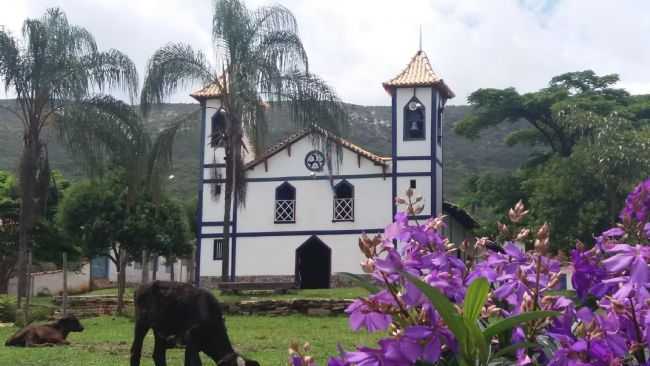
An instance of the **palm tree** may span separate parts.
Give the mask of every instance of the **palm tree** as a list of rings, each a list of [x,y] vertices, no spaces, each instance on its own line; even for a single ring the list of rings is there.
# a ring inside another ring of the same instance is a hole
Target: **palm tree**
[[[17,39],[8,31],[0,29],[0,78],[4,83],[5,91],[16,94],[16,106],[7,108],[22,121],[24,145],[19,167],[20,196],[21,202],[19,222],[19,257],[18,261],[19,299],[26,293],[26,259],[31,251],[34,226],[45,210],[50,174],[47,145],[41,134],[45,127],[54,124],[56,114],[63,114],[71,102],[83,108],[91,95],[109,88],[118,88],[128,93],[131,98],[136,98],[138,87],[138,75],[135,67],[129,58],[117,50],[99,51],[93,37],[86,29],[70,24],[62,10],[55,8],[46,11],[42,18],[25,20],[22,30],[22,39]]]
[[[154,135],[148,131],[141,115],[131,106],[107,95],[86,100],[83,104],[71,104],[62,115],[58,115],[57,121],[65,145],[75,158],[82,163],[91,177],[100,178],[111,169],[118,168],[126,174],[125,190],[127,211],[129,215],[135,215],[135,204],[140,198],[152,199],[154,206],[160,204],[163,188],[172,164],[172,149],[176,134],[187,122],[195,120],[199,113],[193,112],[176,119]],[[134,258],[135,253],[127,253],[123,247],[116,248],[113,260],[118,272],[118,312],[122,312],[124,290],[126,285],[125,266],[129,255]],[[143,280],[147,281],[149,252],[144,249],[143,258]]]
[[[225,127],[220,136],[212,135],[213,145],[219,143],[224,146],[226,168],[225,181],[224,242],[229,243],[233,190],[239,199],[240,204],[244,204],[246,189],[243,164],[242,138],[246,132],[253,155],[264,146],[264,138],[268,129],[266,115],[267,107],[289,106],[295,124],[305,126],[316,123],[335,132],[341,130],[348,121],[342,104],[332,89],[317,77],[309,73],[307,55],[298,34],[296,19],[289,10],[281,6],[271,6],[250,10],[239,0],[215,0],[212,33],[216,56],[215,62],[211,65],[204,54],[184,44],[169,44],[156,51],[149,62],[141,95],[141,106],[145,114],[152,103],[160,103],[183,87],[193,83],[214,84],[220,92],[224,116]],[[229,260],[224,260],[222,268],[222,280],[228,280]],[[224,257],[229,258],[229,246],[225,245]]]

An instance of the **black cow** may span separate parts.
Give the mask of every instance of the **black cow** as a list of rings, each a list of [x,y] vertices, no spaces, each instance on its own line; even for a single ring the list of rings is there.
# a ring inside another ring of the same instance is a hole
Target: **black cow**
[[[25,327],[18,331],[6,341],[5,346],[29,347],[38,346],[66,345],[70,344],[66,339],[70,332],[80,332],[85,329],[74,315],[70,314],[54,322],[40,325],[32,324]]]
[[[259,366],[258,362],[246,359],[235,352],[228,337],[220,305],[214,296],[207,290],[196,288],[189,284],[174,282],[155,281],[151,283],[140,286],[134,295],[136,319],[135,324],[134,340],[131,349],[130,366],[139,366],[144,338],[149,329],[153,329],[155,338],[153,357],[156,366],[166,366],[166,350],[178,341],[185,345],[185,366],[201,366],[199,352],[204,352],[219,366]]]

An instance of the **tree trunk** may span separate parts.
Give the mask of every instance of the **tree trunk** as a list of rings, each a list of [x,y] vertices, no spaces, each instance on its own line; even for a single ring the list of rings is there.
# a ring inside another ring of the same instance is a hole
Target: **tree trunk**
[[[8,285],[10,280],[14,274],[17,261],[17,258],[14,256],[8,256],[0,258],[0,294],[8,294]]]
[[[36,218],[35,190],[36,184],[36,168],[39,150],[38,135],[34,136],[33,131],[26,131],[24,138],[24,148],[19,168],[20,192],[19,240],[17,271],[18,278],[17,291],[17,306],[20,308],[22,304],[22,299],[27,293],[28,282],[27,263],[27,254],[32,245],[32,236]]]
[[[226,164],[225,185],[224,208],[223,244],[222,269],[222,281],[226,283],[229,279],[230,239],[231,217],[231,213],[233,190],[234,168],[236,164],[233,160],[231,152],[229,152],[230,148],[226,147]]]
[[[149,282],[149,254],[147,250],[143,250],[142,255],[142,259],[141,263],[142,267],[141,274],[141,284],[145,284]]]
[[[117,266],[118,274],[118,298],[117,311],[118,315],[122,315],[124,310],[124,294],[126,286],[126,273],[127,253],[123,249],[119,249],[118,254],[118,262]]]
[[[175,265],[176,261],[172,259],[170,259],[171,266],[170,269],[170,281],[174,282],[175,280]]]
[[[159,259],[157,255],[154,255],[153,259],[152,281],[156,281],[157,279],[158,263],[158,259]]]
[[[187,267],[188,281],[186,282],[199,285],[195,278],[197,274],[195,272],[195,261],[197,257],[196,256],[196,242],[195,244],[192,248],[192,252],[191,259],[187,261]]]

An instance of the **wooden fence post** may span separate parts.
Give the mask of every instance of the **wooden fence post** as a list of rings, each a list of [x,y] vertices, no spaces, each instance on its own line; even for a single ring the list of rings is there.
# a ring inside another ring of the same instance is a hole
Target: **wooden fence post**
[[[68,309],[68,298],[67,277],[67,253],[64,252],[62,255],[63,267],[63,283],[62,304],[62,308],[63,316],[67,315]]]

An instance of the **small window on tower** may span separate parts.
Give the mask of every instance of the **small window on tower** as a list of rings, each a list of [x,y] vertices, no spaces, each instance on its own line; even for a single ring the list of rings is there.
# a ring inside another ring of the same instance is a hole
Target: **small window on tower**
[[[403,130],[404,140],[424,140],[426,135],[425,120],[425,109],[423,104],[414,96],[407,104],[404,109],[404,128]]]
[[[416,189],[416,180],[412,179],[411,181],[410,179],[410,188],[412,189]]]

